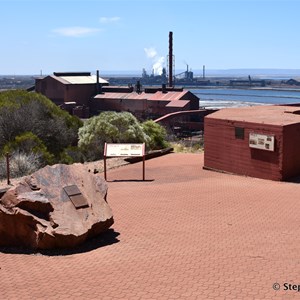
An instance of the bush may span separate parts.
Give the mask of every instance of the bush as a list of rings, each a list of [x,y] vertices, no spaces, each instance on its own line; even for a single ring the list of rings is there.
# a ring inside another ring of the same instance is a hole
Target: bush
[[[11,178],[16,177],[20,177],[31,174],[37,170],[41,167],[40,158],[38,154],[32,153],[13,152],[11,156],[10,157],[10,176]],[[6,174],[6,158],[4,157],[3,156],[0,162],[0,177],[4,179],[7,175]]]
[[[83,163],[84,161],[84,157],[82,153],[78,147],[74,147],[70,146],[66,148],[65,148],[61,154],[60,155],[60,163],[69,164],[79,162]]]
[[[6,157],[4,156],[1,157],[0,155],[0,179],[6,178]]]
[[[18,90],[1,92],[0,93],[0,150],[8,143],[14,142],[15,138],[21,135],[25,132],[30,132],[41,140],[44,144],[49,152],[58,158],[63,149],[71,145],[77,145],[77,137],[78,129],[83,123],[76,117],[71,116],[66,112],[62,110],[46,97],[37,93]]]
[[[149,139],[147,142],[147,148],[152,150],[161,149],[168,147],[168,143],[166,142],[167,132],[165,128],[151,120],[147,120],[149,121],[145,121],[142,125],[144,132],[148,137],[149,135]]]
[[[79,141],[78,145],[85,155],[88,160],[93,160],[103,158],[104,144],[107,143],[141,143],[149,140],[149,137],[145,134],[141,125],[135,117],[130,112],[123,112],[119,113],[115,112],[104,112],[99,115],[91,118],[84,123],[84,126],[79,129]]]
[[[103,158],[104,144],[107,143],[146,143],[146,150],[159,149],[163,148],[167,146],[165,139],[166,137],[166,130],[161,126],[151,121],[147,121],[142,124],[129,112],[123,112],[119,113],[115,112],[103,112],[98,116],[90,118],[79,130],[79,146],[88,160],[93,160]]]
[[[48,152],[46,147],[42,140],[37,137],[37,136],[30,132],[27,132],[15,137],[14,141],[6,144],[3,149],[3,153],[20,152],[28,154],[33,153],[37,155],[40,159],[40,162],[42,165],[51,164],[54,162],[54,155]]]

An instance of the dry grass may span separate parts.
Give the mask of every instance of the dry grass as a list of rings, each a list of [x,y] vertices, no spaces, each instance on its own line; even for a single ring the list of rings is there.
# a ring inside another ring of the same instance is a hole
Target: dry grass
[[[100,161],[88,162],[83,164],[86,165],[89,170],[101,173],[104,172],[104,161],[102,160],[98,160]],[[112,169],[120,167],[129,163],[124,160],[126,159],[120,158],[110,158],[108,159],[107,160],[107,169]],[[1,180],[0,178],[0,189],[8,187],[6,178],[2,178]],[[11,186],[16,185],[16,183],[20,181],[23,177],[15,177],[10,180],[11,184]],[[6,170],[5,173],[6,175]]]
[[[175,153],[200,153],[204,151],[203,137],[193,137],[191,138],[184,139],[177,141],[175,141],[170,143],[173,148]]]

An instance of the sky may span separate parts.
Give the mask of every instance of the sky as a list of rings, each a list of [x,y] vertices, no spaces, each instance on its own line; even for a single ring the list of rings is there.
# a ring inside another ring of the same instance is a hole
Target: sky
[[[51,74],[55,72],[69,72],[82,71],[95,73],[97,69],[102,74],[128,72],[142,72],[143,67],[148,73],[160,73],[162,67],[167,67],[167,57],[169,50],[169,32],[173,31],[173,50],[176,70],[185,70],[187,66],[192,70],[213,69],[221,70],[234,69],[300,69],[300,40],[299,36],[300,20],[299,16],[300,0],[149,0],[0,0],[0,26],[1,30],[0,49],[0,74],[28,75]]]

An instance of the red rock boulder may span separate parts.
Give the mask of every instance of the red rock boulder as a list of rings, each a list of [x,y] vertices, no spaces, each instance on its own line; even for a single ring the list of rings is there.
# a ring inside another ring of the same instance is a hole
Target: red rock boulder
[[[48,166],[35,172],[30,176],[26,177],[15,186],[9,189],[0,199],[0,246],[20,246],[35,249],[70,248],[78,245],[90,238],[96,236],[105,231],[114,223],[112,212],[106,200],[107,192],[107,184],[99,174],[94,174],[81,164],[67,165],[59,164],[52,166]]]

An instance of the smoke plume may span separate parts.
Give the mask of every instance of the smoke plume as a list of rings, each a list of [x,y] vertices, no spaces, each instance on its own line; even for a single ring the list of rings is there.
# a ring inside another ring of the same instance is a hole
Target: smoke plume
[[[161,75],[162,73],[163,67],[165,62],[165,58],[161,56],[159,56],[155,48],[153,47],[149,47],[151,48],[144,48],[145,53],[147,57],[148,58],[152,60],[152,70],[154,73],[154,75]]]

